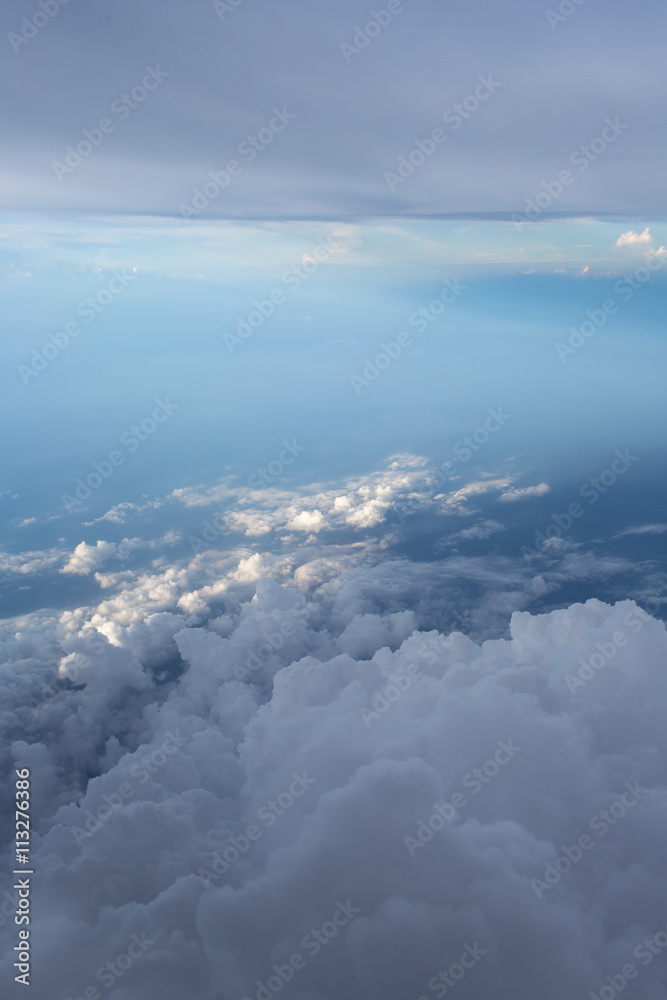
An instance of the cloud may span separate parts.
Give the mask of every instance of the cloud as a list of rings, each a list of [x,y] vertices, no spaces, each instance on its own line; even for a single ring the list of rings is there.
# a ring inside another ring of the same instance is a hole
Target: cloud
[[[537,485],[529,487],[512,489],[502,493],[498,499],[503,502],[516,502],[527,498],[545,495],[546,493],[550,492],[550,486],[544,482]]]
[[[16,554],[0,553],[0,572],[9,575],[33,575],[44,571],[56,565],[62,558],[62,553],[59,549],[27,551]]]
[[[335,218],[477,214],[518,211],[540,190],[545,177],[556,177],[577,143],[606,145],[607,117],[617,113],[614,99],[622,63],[623,120],[609,156],[604,159],[605,185],[598,183],[595,170],[582,171],[559,198],[554,211],[582,215],[660,210],[664,137],[654,125],[660,97],[659,5],[648,0],[649,19],[632,26],[632,45],[617,23],[583,16],[574,30],[559,31],[557,50],[546,20],[536,32],[525,0],[510,20],[489,0],[476,7],[445,8],[427,0],[428,19],[421,19],[411,3],[374,37],[372,32],[347,62],[343,49],[365,25],[353,0],[341,0],[325,19],[304,0],[296,0],[288,13],[264,11],[256,19],[245,2],[220,19],[212,3],[202,4],[183,19],[179,3],[148,0],[141,6],[123,4],[103,26],[69,3],[32,40],[23,38],[2,71],[19,96],[5,111],[4,132],[13,136],[2,163],[2,186],[8,206],[171,215],[180,220],[180,209],[233,158],[242,169],[222,192],[208,200],[202,214],[232,218]],[[418,140],[423,143],[437,127],[448,139],[392,192],[384,175],[397,171]],[[105,116],[114,128],[71,172],[59,178],[52,164],[65,158]],[[157,59],[166,79],[145,100],[121,106],[122,96],[141,86],[148,59]],[[267,145],[259,144],[253,160],[243,143],[267,127],[278,107],[297,117]],[[454,118],[456,104],[475,104],[481,75],[500,85],[468,118]],[[23,10],[16,3],[7,10],[6,34],[21,37]],[[577,58],[580,48],[593,51],[603,31],[606,57],[592,65]],[[54,89],[54,109],[47,116],[36,99],[48,84]],[[251,74],[247,53],[261,53],[265,74]],[[87,52],[84,89],[79,86],[77,57]],[[303,83],[316,69],[323,86],[304,91]],[[194,68],[185,57],[194,45],[200,54]],[[423,71],[418,80],[410,70],[417,60]],[[498,166],[491,176],[485,167],[491,157]],[[445,163],[448,184],[440,183]]]
[[[667,532],[667,524],[659,523],[653,523],[627,528],[612,537],[617,538],[624,537],[630,535],[642,535],[646,534],[653,535],[658,535]]]
[[[150,540],[144,540],[139,538],[123,539],[119,544],[102,540],[97,540],[94,546],[84,542],[79,543],[60,572],[64,574],[87,575],[99,568],[111,558],[124,560],[136,552],[142,550],[159,548],[176,544],[181,538],[180,533],[171,531],[161,538]]]
[[[163,502],[156,500],[152,500],[142,504],[137,504],[129,502],[124,502],[114,506],[104,514],[90,522],[83,522],[84,526],[91,526],[105,520],[115,524],[123,524],[132,517],[135,517],[147,510],[154,510],[161,506]]]
[[[287,523],[287,527],[293,530],[318,532],[326,525],[326,521],[320,510],[316,509],[312,511],[303,511],[295,516]]]
[[[621,235],[616,241],[615,246],[619,247],[644,243],[651,243],[653,238],[648,227],[641,233],[635,232],[631,230]]]
[[[627,600],[611,606],[596,600],[540,615],[513,613],[508,637],[477,644],[459,632],[419,631],[414,611],[364,611],[372,581],[392,587],[412,572],[419,590],[434,568],[405,562],[369,567],[354,591],[336,575],[320,573],[306,591],[256,575],[262,561],[253,556],[218,575],[225,611],[208,621],[166,611],[122,624],[112,607],[32,622],[18,686],[2,690],[7,712],[20,703],[24,709],[7,730],[16,766],[30,766],[33,778],[33,938],[45,942],[33,964],[34,995],[80,996],[136,937],[150,944],[113,981],[118,997],[208,1000],[257,995],[258,987],[299,952],[305,958],[292,978],[296,996],[400,999],[424,994],[431,978],[454,963],[467,945],[484,955],[458,985],[462,998],[555,999],[599,990],[606,974],[633,960],[633,949],[664,927],[665,874],[660,862],[667,803],[660,763],[667,746],[659,705],[667,703],[666,629]],[[2,910],[3,973],[9,976],[14,926]],[[645,990],[661,988],[658,963],[640,969]],[[328,923],[337,912],[342,924],[331,941]],[[591,848],[574,850],[583,835]]]
[[[61,569],[60,573],[86,575],[99,567],[108,559],[116,554],[117,548],[115,543],[98,540],[94,547],[84,542],[77,545],[67,564]]]
[[[460,540],[484,540],[489,538],[493,534],[505,530],[504,526],[495,520],[490,519],[482,521],[471,527],[462,530],[449,537],[448,542],[454,542]]]
[[[594,600],[538,615],[587,581],[621,591],[634,572],[644,590],[658,591],[659,573],[564,537],[544,545],[536,568],[511,550],[509,530],[487,552],[470,557],[441,546],[489,538],[510,527],[473,509],[492,509],[514,480],[485,475],[448,493],[422,456],[392,455],[372,474],[285,491],[239,489],[224,516],[249,536],[192,554],[176,532],[153,538],[123,538],[112,521],[108,537],[32,557],[46,571],[60,566],[70,584],[95,595],[87,605],[5,619],[0,647],[4,766],[31,767],[34,939],[44,943],[34,961],[34,996],[80,997],[137,937],[151,942],[111,985],[120,1000],[250,998],[298,952],[305,961],[290,980],[295,996],[402,999],[433,994],[428,981],[456,962],[467,944],[486,953],[457,985],[463,1000],[555,1000],[599,990],[608,971],[623,967],[642,938],[657,931],[667,883],[659,860],[667,809],[659,761],[667,746],[662,717],[667,695],[665,627],[627,600],[612,605]],[[214,488],[199,487],[159,501],[199,524],[221,498]],[[388,527],[392,504],[413,497],[431,516],[430,530]],[[10,878],[0,876],[0,940],[8,957],[14,942]],[[302,942],[331,923],[340,906],[359,910],[316,954]],[[561,857],[585,834],[595,846],[567,868]],[[618,816],[628,783],[647,790]],[[599,819],[606,812],[619,820],[599,837]],[[643,972],[649,993],[659,983],[651,967]],[[421,534],[423,544],[410,559],[410,539]],[[11,974],[11,958],[1,959],[0,974]],[[5,825],[3,844],[12,845],[13,829]],[[12,871],[6,846],[0,870]],[[28,566],[28,553],[11,557]]]

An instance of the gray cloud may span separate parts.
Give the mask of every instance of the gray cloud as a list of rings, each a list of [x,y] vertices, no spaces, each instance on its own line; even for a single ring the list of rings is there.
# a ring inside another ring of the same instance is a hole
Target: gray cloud
[[[457,985],[461,996],[553,997],[598,990],[608,972],[634,960],[647,990],[660,989],[659,963],[644,967],[632,952],[665,925],[663,877],[659,859],[666,798],[659,754],[665,731],[655,707],[664,701],[665,629],[628,600],[612,607],[595,600],[543,615],[515,612],[507,638],[477,643],[460,633],[419,630],[419,620],[449,605],[474,623],[500,621],[547,586],[518,562],[455,558],[429,565],[323,548],[301,567],[292,559],[213,553],[145,575],[137,570],[99,607],[27,619],[5,646],[4,759],[33,771],[33,939],[40,942],[32,995],[78,997],[93,985],[114,1000],[190,996],[195,1000],[252,997],[297,954],[291,989],[301,998],[435,995],[427,984],[458,961],[466,946],[485,952]],[[8,946],[15,935],[6,896],[0,933]],[[637,781],[643,790],[631,807],[621,798]],[[586,834],[593,844],[578,858],[574,848]],[[470,596],[459,585],[465,578],[482,588]]]
[[[288,216],[489,214],[520,211],[567,167],[576,179],[548,209],[560,213],[660,213],[664,137],[655,124],[662,90],[659,43],[664,27],[664,7],[652,0],[634,20],[618,0],[603,7],[588,2],[552,31],[544,9],[522,0],[507,6],[405,0],[402,12],[348,62],[341,50],[371,18],[369,6],[348,0],[330,8],[298,0],[277,7],[268,0],[246,0],[221,20],[211,3],[186,8],[176,3],[69,3],[15,53],[7,36],[17,32],[33,9],[12,0],[3,11],[6,51],[1,72],[13,98],[4,108],[5,151],[0,166],[7,205],[178,214],[178,206],[234,158],[243,168],[205,210],[214,216]],[[447,140],[391,192],[384,176],[439,126],[447,131]],[[58,180],[51,165],[106,117],[114,125],[74,170]],[[596,153],[585,168],[572,165],[569,157],[601,135],[607,117],[618,117],[628,126],[604,154]],[[238,147],[270,122],[276,107],[297,117],[251,158]],[[443,123],[443,114],[475,92],[479,78],[491,75],[500,85],[478,109]],[[168,75],[140,101],[130,97],[152,67]]]

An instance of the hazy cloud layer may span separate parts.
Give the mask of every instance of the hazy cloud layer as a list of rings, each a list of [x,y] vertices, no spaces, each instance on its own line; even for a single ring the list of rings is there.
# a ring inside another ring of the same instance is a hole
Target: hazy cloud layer
[[[663,86],[661,74],[664,5],[651,0],[636,17],[618,0],[546,7],[519,0],[509,5],[413,0],[377,6],[377,17],[367,4],[349,0],[327,7],[302,0],[276,6],[269,0],[245,0],[237,4],[119,3],[47,3],[54,15],[12,0],[2,10],[5,52],[1,71],[12,98],[4,108],[5,145],[0,168],[7,206],[76,208],[183,215],[182,206],[190,206],[195,215],[270,217],[525,212],[527,199],[546,199],[546,211],[561,213],[637,213],[655,217],[662,212],[663,131],[657,126]],[[572,178],[558,191],[558,176],[568,169]],[[210,173],[218,174],[220,187],[216,194]]]

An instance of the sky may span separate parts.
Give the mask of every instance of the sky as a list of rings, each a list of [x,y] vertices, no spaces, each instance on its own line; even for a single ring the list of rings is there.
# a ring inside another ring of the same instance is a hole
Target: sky
[[[661,117],[664,5],[565,0],[559,4],[400,0],[379,3],[225,0],[196,4],[9,0],[2,11],[7,89],[0,168],[0,415],[5,432],[0,481],[0,970],[3,995],[48,1000],[376,1000],[565,1000],[613,1000],[617,993],[666,1000],[665,794],[665,332],[667,254]]]

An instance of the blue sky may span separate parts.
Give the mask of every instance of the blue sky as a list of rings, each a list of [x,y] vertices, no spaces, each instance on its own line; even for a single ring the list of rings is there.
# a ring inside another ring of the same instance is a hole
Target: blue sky
[[[164,474],[185,486],[198,468],[208,481],[232,470],[242,476],[271,451],[273,436],[307,436],[313,473],[349,474],[373,467],[395,452],[412,451],[435,458],[488,407],[502,404],[518,413],[504,448],[561,478],[574,463],[590,461],[625,438],[652,449],[660,440],[663,273],[661,227],[590,221],[536,223],[524,248],[508,255],[502,244],[519,237],[508,222],[253,223],[201,222],[190,228],[164,220],[77,219],[71,228],[57,217],[41,222],[15,218],[7,224],[3,255],[6,321],[13,331],[2,383],[5,412],[20,416],[5,471],[5,492],[36,487],[45,468],[59,468],[64,483],[153,408],[155,397],[169,395],[179,412],[142,454],[141,469],[154,468],[142,481]],[[410,343],[376,380],[373,359],[404,330]],[[429,308],[448,280],[457,291],[439,316]],[[331,448],[332,439],[346,441],[345,448]],[[68,337],[68,323],[81,332]]]

